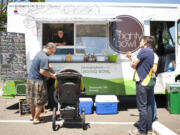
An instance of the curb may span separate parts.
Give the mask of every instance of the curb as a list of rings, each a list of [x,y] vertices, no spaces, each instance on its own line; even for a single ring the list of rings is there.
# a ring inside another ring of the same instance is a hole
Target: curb
[[[154,121],[152,125],[153,131],[155,134],[156,135],[177,135],[177,134],[173,132],[173,131],[169,129],[165,126],[164,125],[157,121],[155,121],[155,123]]]

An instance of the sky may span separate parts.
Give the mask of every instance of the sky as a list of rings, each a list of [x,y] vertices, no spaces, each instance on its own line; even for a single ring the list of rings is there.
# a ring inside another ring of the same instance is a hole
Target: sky
[[[75,1],[80,2],[86,2],[84,1],[89,2],[116,2],[131,3],[161,3],[176,4],[180,4],[180,0],[46,0],[46,2],[56,2],[60,1],[67,2],[77,2]]]

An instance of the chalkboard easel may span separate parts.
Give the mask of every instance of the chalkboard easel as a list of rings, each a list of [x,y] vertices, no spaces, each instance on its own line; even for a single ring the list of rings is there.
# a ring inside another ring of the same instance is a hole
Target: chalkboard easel
[[[19,102],[19,110],[20,116],[23,116],[31,114],[30,107],[31,106],[27,103],[26,99],[20,99]],[[44,106],[41,113],[44,113],[45,112],[45,108]]]
[[[26,115],[31,114],[30,107],[30,106],[31,105],[27,104],[26,99],[20,99],[19,102],[19,112],[21,116],[24,115]]]

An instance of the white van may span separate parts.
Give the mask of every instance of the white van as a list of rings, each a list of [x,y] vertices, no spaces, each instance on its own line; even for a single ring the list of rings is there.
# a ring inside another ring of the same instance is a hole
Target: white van
[[[65,68],[71,68],[77,70],[83,75],[83,79],[87,95],[105,94],[128,95],[135,95],[135,84],[132,79],[134,70],[130,66],[130,61],[126,58],[125,53],[130,50],[133,54],[137,54],[140,40],[143,35],[154,36],[156,40],[157,53],[159,57],[159,62],[157,76],[157,82],[155,88],[155,94],[165,94],[166,83],[173,83],[175,80],[175,76],[180,73],[180,4],[159,4],[137,3],[103,2],[93,2],[56,2],[34,3],[9,3],[8,8],[8,21],[7,28],[8,32],[25,33],[27,65],[28,70],[34,57],[43,47],[47,42],[56,42],[55,39],[58,35],[57,32],[59,29],[63,30],[65,45],[59,45],[55,54],[49,59],[55,70],[58,71]]]

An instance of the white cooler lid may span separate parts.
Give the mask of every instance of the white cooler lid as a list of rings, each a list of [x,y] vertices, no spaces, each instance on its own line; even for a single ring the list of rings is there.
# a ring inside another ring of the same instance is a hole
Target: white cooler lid
[[[113,95],[96,95],[95,102],[119,102],[117,98],[117,96]]]
[[[80,103],[81,102],[85,101],[83,102],[87,101],[91,101],[92,103],[92,98],[79,98]]]

